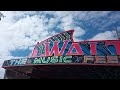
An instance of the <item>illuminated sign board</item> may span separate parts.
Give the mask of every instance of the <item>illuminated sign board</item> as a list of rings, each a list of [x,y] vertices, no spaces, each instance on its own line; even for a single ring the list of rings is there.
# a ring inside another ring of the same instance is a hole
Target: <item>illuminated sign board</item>
[[[67,63],[71,64],[75,63],[84,64],[119,64],[120,60],[120,40],[102,40],[90,41],[86,41],[74,42],[73,37],[74,30],[69,30],[56,35],[45,40],[41,42],[37,42],[37,43],[35,46],[33,51],[32,52],[32,56],[29,58],[24,59],[20,59],[6,60],[3,65],[4,66],[8,66],[25,65],[30,65],[47,64],[63,64]]]

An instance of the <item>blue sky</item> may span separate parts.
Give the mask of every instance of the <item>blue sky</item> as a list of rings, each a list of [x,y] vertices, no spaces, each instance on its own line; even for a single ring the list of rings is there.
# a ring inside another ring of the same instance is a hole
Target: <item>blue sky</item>
[[[114,31],[113,32],[113,28],[118,28],[116,29],[120,30],[120,11],[0,11],[1,12],[7,17],[3,18],[2,19],[0,22],[0,65],[1,67],[4,61],[5,60],[15,58],[19,58],[26,57],[30,56],[35,44],[36,44],[38,40],[39,42],[48,38],[49,37],[59,33],[63,31],[74,29],[75,30],[74,35],[74,41],[89,40],[112,40],[116,39],[116,35]],[[4,69],[0,68],[0,78],[3,78],[4,73]]]

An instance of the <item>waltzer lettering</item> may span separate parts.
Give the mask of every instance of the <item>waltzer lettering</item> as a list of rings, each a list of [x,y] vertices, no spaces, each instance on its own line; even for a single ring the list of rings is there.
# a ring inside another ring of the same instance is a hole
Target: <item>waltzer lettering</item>
[[[55,56],[51,57],[51,58],[50,62],[53,63],[57,63],[58,61],[58,56]]]
[[[58,63],[71,63],[72,61],[72,56],[63,56],[65,57],[61,56],[53,56],[49,57],[40,57],[32,59],[31,58],[32,62],[31,60],[32,64],[44,64],[53,63],[51,64]]]
[[[39,46],[37,47],[39,47],[38,50],[35,49],[38,54],[36,55],[39,56],[43,56],[41,57],[48,56],[62,56],[65,51],[66,50],[67,50],[65,54],[65,55],[69,56],[70,55],[84,55],[86,52],[88,56],[89,55],[101,55],[99,54],[104,55],[102,54],[106,55],[110,55],[113,53],[108,53],[108,51],[110,51],[108,47],[110,45],[112,45],[107,41],[105,45],[101,44],[99,44],[96,42],[90,42],[85,45],[84,44],[84,48],[80,46],[84,43],[74,42],[70,42],[69,40],[65,40],[62,42],[58,41],[54,41],[52,44],[54,45],[51,47],[50,46],[51,43],[50,42],[46,42],[43,44]],[[114,47],[116,51],[117,55],[119,55],[120,51],[120,50],[117,50],[119,47],[118,41],[116,44],[113,45],[117,47]],[[90,50],[90,54],[83,50],[86,48],[88,48]],[[60,44],[63,43],[62,46],[59,46],[59,44]],[[73,53],[73,49],[75,50]],[[61,49],[58,48],[62,47],[61,48]],[[120,44],[120,41],[119,42]]]
[[[110,64],[115,63],[113,64],[118,63],[119,63],[117,56],[107,56],[107,61],[109,62],[106,62]]]
[[[95,56],[96,60],[95,63],[97,64],[100,63],[98,64],[103,64],[107,63],[107,60],[105,56]]]
[[[72,61],[72,56],[67,56],[63,58],[64,63],[71,63]]]
[[[83,53],[80,47],[79,43],[72,43],[72,44],[69,50],[68,51],[67,55],[83,55]],[[72,52],[73,48],[75,48],[76,52]]]
[[[97,53],[96,48],[96,43],[90,43],[91,53],[91,55],[96,55],[96,51]]]
[[[110,45],[114,45],[115,46],[117,55],[120,55],[120,40],[118,41],[116,41],[106,42],[106,47]]]
[[[84,63],[90,63],[94,64],[95,58],[94,56],[84,56]]]
[[[60,51],[59,50],[58,46],[58,42],[54,42],[53,46],[51,50],[50,52],[49,49],[50,51],[49,46],[50,43],[48,42],[45,43],[46,49],[46,56],[52,56],[54,53],[54,56],[61,56],[63,53],[68,43],[68,42],[69,41],[65,40],[63,45]]]
[[[16,60],[11,60],[10,65],[22,65],[26,64],[27,59],[14,59]]]
[[[41,57],[48,56],[62,56],[63,54],[66,55],[90,55],[88,56],[93,55],[103,56],[106,55],[104,56],[112,55],[113,52],[115,56],[116,55],[120,55],[120,40],[109,40],[93,41],[87,41],[75,42],[71,41],[73,40],[73,30],[69,30],[71,31],[64,32],[60,34],[54,36],[40,43],[38,42],[34,49],[32,56],[34,57],[37,56],[43,56]],[[111,49],[109,47],[109,45],[114,45],[114,50]],[[75,50],[73,53],[73,49]],[[112,54],[111,51],[111,50],[112,50]],[[52,44],[52,48],[51,46]]]
[[[39,58],[35,58],[33,64],[40,64],[41,63],[41,59]]]

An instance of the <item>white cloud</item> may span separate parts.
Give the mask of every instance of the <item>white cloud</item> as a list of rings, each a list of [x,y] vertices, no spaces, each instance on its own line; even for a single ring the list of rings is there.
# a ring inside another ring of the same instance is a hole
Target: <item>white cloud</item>
[[[54,13],[57,15],[55,16],[59,16],[57,17],[61,18],[66,16],[71,13],[68,11],[58,11]]]
[[[85,34],[85,30],[83,30],[83,29],[79,27],[75,27],[74,30],[75,28],[74,37],[78,37],[81,36]]]
[[[94,18],[98,18],[104,16],[105,16],[111,12],[112,11],[79,11],[81,12],[76,12],[76,16],[78,16],[80,20],[89,20]]]
[[[114,40],[115,38],[115,34],[114,36],[113,32],[109,31],[105,31],[104,33],[100,33],[95,36],[91,39],[89,40]]]

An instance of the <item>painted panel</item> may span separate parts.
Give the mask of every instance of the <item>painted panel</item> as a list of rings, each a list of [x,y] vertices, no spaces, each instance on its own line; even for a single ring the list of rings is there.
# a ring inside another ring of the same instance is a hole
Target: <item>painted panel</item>
[[[120,60],[120,40],[102,40],[88,41],[84,41],[74,42],[73,39],[73,34],[74,30],[69,30],[56,35],[45,40],[41,42],[37,42],[37,43],[35,46],[33,52],[32,50],[32,55],[30,58],[26,58],[18,59],[7,60],[3,63],[3,67],[6,66],[13,66],[30,65],[47,64],[71,64],[75,63],[82,64],[119,64]]]

